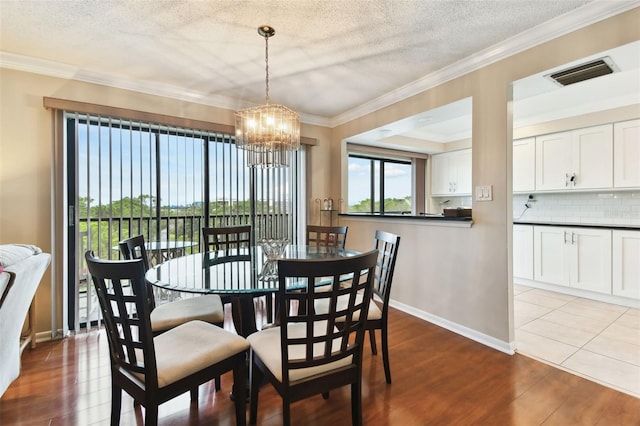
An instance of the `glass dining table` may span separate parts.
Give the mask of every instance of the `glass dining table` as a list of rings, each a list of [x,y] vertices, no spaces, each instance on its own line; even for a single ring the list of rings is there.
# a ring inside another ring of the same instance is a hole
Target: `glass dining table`
[[[276,277],[262,277],[261,272],[268,268],[267,261],[260,245],[228,251],[212,251],[183,256],[168,260],[148,270],[146,274],[146,281],[161,289],[189,293],[214,294],[220,295],[224,303],[231,303],[233,320],[237,333],[245,337],[257,330],[254,301],[255,297],[268,296],[267,301],[278,291],[279,283]],[[301,245],[287,245],[281,258],[294,259],[322,259],[326,260],[347,257],[360,254],[360,252],[339,248]],[[295,289],[297,285],[294,281],[289,288]],[[315,285],[322,285],[325,283],[319,282]]]

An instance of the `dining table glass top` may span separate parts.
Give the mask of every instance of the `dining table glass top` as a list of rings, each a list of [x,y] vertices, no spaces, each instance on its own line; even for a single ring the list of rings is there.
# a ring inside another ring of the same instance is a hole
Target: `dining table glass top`
[[[228,251],[212,251],[183,256],[168,260],[150,269],[146,274],[146,280],[155,286],[165,289],[182,292],[198,293],[231,294],[260,294],[276,292],[279,285],[277,279],[264,279],[259,277],[267,261],[260,245]],[[330,247],[321,247],[302,245],[287,245],[281,258],[292,259],[313,259],[326,260],[347,257],[359,254],[361,252]],[[287,287],[292,289],[305,287],[307,283],[301,284],[292,281]],[[323,285],[319,281],[316,285]]]

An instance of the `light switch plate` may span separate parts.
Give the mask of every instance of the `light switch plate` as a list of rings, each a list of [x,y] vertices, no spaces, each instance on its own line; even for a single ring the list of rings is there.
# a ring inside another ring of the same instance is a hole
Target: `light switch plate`
[[[476,186],[475,192],[476,196],[475,197],[476,201],[491,201],[492,199],[492,185],[482,185],[480,186]]]

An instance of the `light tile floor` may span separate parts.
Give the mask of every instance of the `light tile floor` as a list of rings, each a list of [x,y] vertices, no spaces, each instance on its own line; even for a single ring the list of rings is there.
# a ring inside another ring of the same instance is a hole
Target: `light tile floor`
[[[518,352],[557,366],[562,369],[640,398],[640,310],[518,285],[514,285],[514,311],[516,344]]]

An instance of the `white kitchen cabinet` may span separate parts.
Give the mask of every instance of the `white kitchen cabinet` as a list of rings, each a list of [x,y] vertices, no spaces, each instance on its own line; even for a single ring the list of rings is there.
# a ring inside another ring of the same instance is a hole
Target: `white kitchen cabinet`
[[[536,137],[535,188],[539,191],[610,188],[613,186],[613,124],[604,125],[545,135]]]
[[[534,280],[608,294],[612,293],[612,231],[606,229],[566,227],[534,226]]]
[[[621,188],[640,187],[640,120],[632,120],[614,124],[614,181],[613,186],[617,188]]]
[[[534,280],[555,284],[564,285],[569,285],[569,265],[568,261],[569,255],[565,254],[569,250],[565,243],[566,229],[561,227],[534,226]]]
[[[431,156],[431,191],[432,195],[449,195],[451,191],[451,181],[449,175],[449,169],[450,157],[446,154],[437,154]]]
[[[533,236],[533,226],[529,225],[513,225],[513,273],[514,277],[533,280],[533,263],[534,256],[533,249],[534,245]]]
[[[640,231],[612,230],[612,248],[613,294],[615,295],[633,298],[640,299]]]
[[[454,151],[440,154],[436,154],[431,157],[431,196],[466,195],[471,195],[472,152],[470,148],[458,151]]]
[[[535,190],[535,137],[515,140],[513,144],[513,192],[531,192]]]

